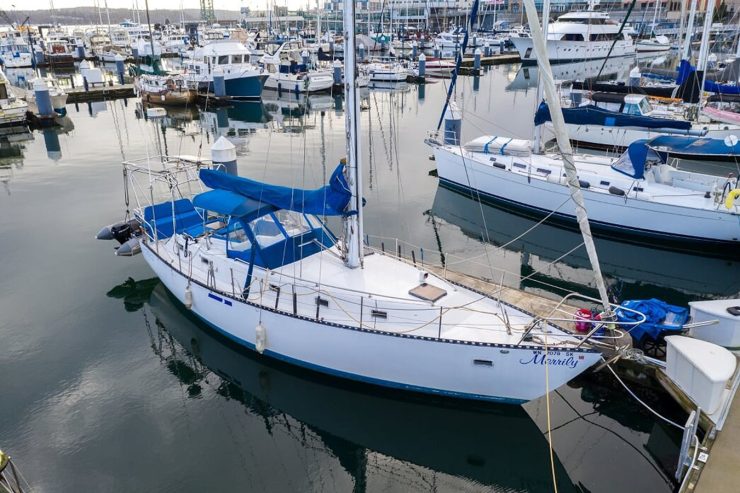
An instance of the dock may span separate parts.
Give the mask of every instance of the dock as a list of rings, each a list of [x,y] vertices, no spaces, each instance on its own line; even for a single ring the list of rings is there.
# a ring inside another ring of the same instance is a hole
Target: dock
[[[132,97],[135,95],[134,84],[125,84],[121,85],[103,85],[91,87],[87,90],[82,87],[71,88],[66,90],[68,97],[68,103],[73,103],[108,100]]]
[[[720,423],[721,429],[716,426],[702,413],[700,425],[705,431],[705,436],[700,445],[695,466],[688,472],[688,476],[678,493],[715,493],[735,491],[740,487],[740,445],[740,401],[734,399],[740,377],[740,370],[736,370],[736,374],[732,381],[731,396],[732,400],[724,422]],[[677,401],[685,407],[683,399],[679,397]],[[738,364],[740,367],[740,356],[738,356]],[[666,382],[661,382],[666,388]]]
[[[504,64],[517,63],[522,60],[517,52],[504,52],[506,53],[492,55],[487,57],[485,56],[481,56],[481,66],[488,66]],[[474,57],[464,57],[461,63],[461,67],[468,67],[472,68],[474,65]]]
[[[708,455],[706,462],[693,489],[686,489],[686,491],[694,491],[698,493],[705,493],[737,491],[740,487],[740,445],[740,404],[737,400],[733,400],[728,416],[721,431],[713,442],[705,445]]]

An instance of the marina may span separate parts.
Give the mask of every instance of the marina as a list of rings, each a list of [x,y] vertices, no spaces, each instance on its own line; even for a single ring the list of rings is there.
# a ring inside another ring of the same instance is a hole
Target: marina
[[[730,492],[740,483],[736,463],[740,424],[736,393],[740,383],[740,133],[736,92],[740,79],[739,12],[720,3],[672,5],[519,3],[455,2],[455,8],[415,0],[361,3],[338,1],[297,11],[276,4],[264,12],[242,8],[238,23],[206,1],[197,12],[181,6],[177,18],[157,4],[122,10],[98,5],[90,22],[63,25],[69,9],[51,9],[49,26],[17,11],[5,12],[0,47],[0,247],[5,258],[0,268],[0,493],[39,491],[469,491]]]

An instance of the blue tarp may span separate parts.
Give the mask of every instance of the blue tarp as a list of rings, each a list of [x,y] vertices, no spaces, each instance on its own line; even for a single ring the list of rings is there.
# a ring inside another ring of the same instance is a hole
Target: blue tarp
[[[344,176],[344,164],[340,164],[331,175],[328,185],[314,190],[295,189],[281,186],[268,184],[214,170],[200,170],[200,177],[204,184],[209,187],[218,190],[229,191],[257,202],[248,209],[247,214],[254,206],[259,207],[266,204],[278,209],[284,209],[308,214],[325,215],[343,215],[351,197],[351,192]]]
[[[705,80],[703,88],[705,91],[722,94],[740,94],[740,86],[733,84],[721,84],[711,80]],[[689,61],[685,60],[681,60],[678,71],[676,82],[679,86],[688,78],[691,73],[696,71],[696,68],[691,65]]]
[[[677,120],[651,117],[625,114],[608,110],[591,105],[574,108],[567,108],[562,110],[565,121],[568,124],[609,126],[618,127],[663,128],[686,130],[690,130],[692,126],[690,122]],[[539,107],[535,115],[535,125],[540,125],[552,119],[547,105],[544,101]]]
[[[655,149],[656,147],[659,152],[664,152],[668,154],[676,154],[715,157],[723,157],[740,156],[740,141],[732,146],[728,146],[723,139],[716,139],[704,137],[699,138],[679,136],[661,136],[651,140],[646,144]]]
[[[623,326],[628,331],[636,343],[642,343],[646,336],[655,341],[659,338],[661,334],[673,332],[680,332],[690,316],[687,308],[671,305],[661,300],[653,298],[648,300],[627,300],[620,305],[646,315],[646,321],[636,326]],[[637,322],[642,318],[631,312],[618,308],[614,311],[619,322]]]

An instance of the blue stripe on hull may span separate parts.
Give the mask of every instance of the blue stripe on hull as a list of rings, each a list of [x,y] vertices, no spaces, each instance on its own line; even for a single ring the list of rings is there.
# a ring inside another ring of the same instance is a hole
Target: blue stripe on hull
[[[620,241],[642,244],[656,248],[669,249],[722,257],[735,257],[740,246],[740,241],[733,241],[711,240],[705,238],[663,233],[636,228],[632,228],[593,220],[589,220],[592,230],[599,233],[603,237]],[[549,222],[567,229],[578,230],[576,218],[570,215],[539,208],[529,204],[525,204],[489,194],[439,177],[441,185],[472,199],[480,198],[483,202],[517,213],[522,213],[529,217],[541,218],[552,213]]]

